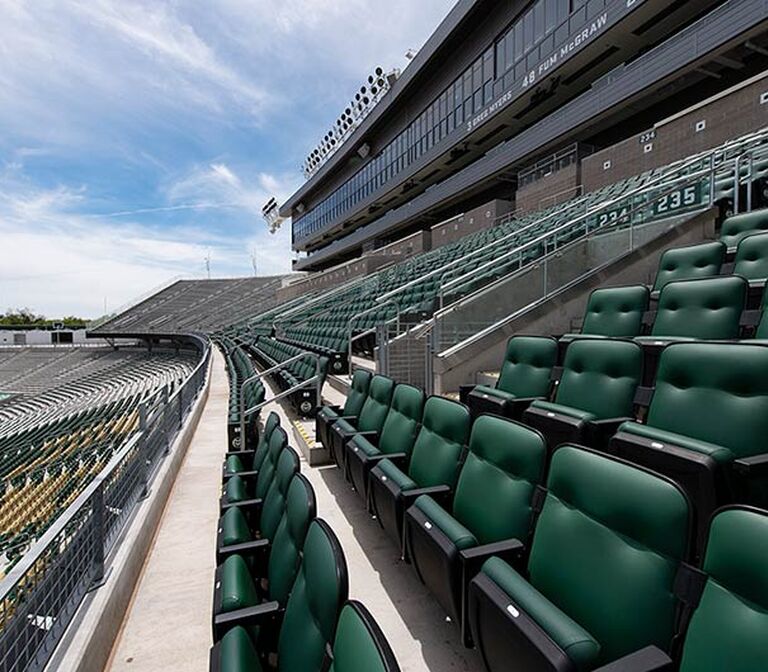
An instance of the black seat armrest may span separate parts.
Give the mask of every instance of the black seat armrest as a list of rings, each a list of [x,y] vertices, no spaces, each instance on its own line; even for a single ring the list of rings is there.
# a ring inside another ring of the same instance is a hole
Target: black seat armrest
[[[268,552],[270,547],[270,541],[267,539],[260,539],[252,541],[237,544],[233,544],[220,546],[218,550],[219,562],[224,560],[231,555],[239,555],[248,557],[262,554]]]
[[[275,618],[280,612],[280,604],[276,601],[262,603],[258,605],[216,615],[214,619],[214,630],[215,640],[219,641],[228,630],[236,626],[262,626]]]
[[[245,450],[229,451],[226,453],[225,458],[234,457],[240,457],[253,456],[256,451],[248,449],[243,449]]]
[[[520,568],[520,564],[526,552],[526,547],[524,543],[517,539],[509,539],[501,541],[465,549],[460,551],[460,556],[466,572],[471,575],[466,577],[468,581],[474,576],[486,560],[494,556],[499,557],[514,567]]]
[[[401,495],[404,501],[403,506],[404,510],[411,506],[418,497],[424,495],[429,495],[439,504],[444,505],[449,502],[452,496],[452,490],[449,486],[443,485],[434,486],[414,489],[413,490],[401,491]]]
[[[263,504],[263,499],[259,498],[244,500],[238,502],[234,502],[223,504],[221,508],[223,512],[230,508],[237,507],[241,508],[244,513],[248,513],[259,510]]]
[[[335,412],[337,415],[342,412],[343,408],[341,405],[327,405],[327,404],[323,406]]]
[[[768,454],[762,454],[734,460],[733,468],[739,475],[751,478],[764,477],[768,475]]]
[[[224,479],[227,480],[235,476],[238,476],[244,479],[249,480],[255,479],[258,476],[259,472],[258,470],[249,470],[251,471],[246,471],[227,473],[224,475]]]
[[[594,670],[594,672],[670,672],[674,669],[672,660],[668,655],[655,646],[648,646],[613,662]]]
[[[613,436],[621,425],[625,422],[635,420],[631,417],[619,417],[617,418],[612,418],[595,420],[588,423],[590,429],[591,439],[597,443],[596,447],[607,445],[607,441]]]
[[[462,403],[466,403],[466,400],[469,394],[477,385],[460,385],[459,390],[459,398]]]

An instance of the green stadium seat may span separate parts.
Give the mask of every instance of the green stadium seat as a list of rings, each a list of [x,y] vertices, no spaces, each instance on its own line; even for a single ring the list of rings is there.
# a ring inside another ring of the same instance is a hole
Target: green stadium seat
[[[222,511],[233,505],[246,506],[254,505],[254,500],[263,500],[272,482],[281,452],[288,446],[288,438],[284,429],[278,426],[274,429],[270,438],[269,448],[255,478],[250,476],[236,474],[227,480],[224,486],[224,493],[221,498],[220,503]]]
[[[400,384],[395,387],[390,407],[379,435],[364,434],[354,434],[345,446],[346,475],[366,504],[368,503],[368,482],[370,470],[381,460],[393,456],[401,457],[407,462],[417,435],[422,418],[425,396],[423,391],[410,385]]]
[[[316,514],[316,507],[314,491],[308,481],[298,473],[291,479],[280,520],[273,536],[241,543],[231,547],[219,559],[215,577],[213,621],[214,625],[214,636],[217,640],[224,633],[216,632],[215,620],[218,615],[250,608],[269,601],[275,601],[284,609],[301,561],[301,554],[308,529]],[[228,628],[235,627],[236,619],[232,616],[227,623]]]
[[[340,416],[351,417],[356,417],[360,412],[367,396],[370,383],[373,373],[363,369],[357,369],[352,377],[350,388],[343,408],[336,406],[323,406],[316,415],[316,438],[324,447],[329,448],[330,441],[328,432],[330,427]]]
[[[630,341],[604,340],[577,340],[568,345],[561,378],[553,401],[535,400],[523,414],[523,420],[526,424],[539,430],[546,438],[550,453],[561,443],[578,442],[598,447],[606,445],[608,439],[622,422],[634,417],[634,400],[642,375],[642,351],[638,345]]]
[[[238,473],[242,474],[246,473],[250,474],[257,473],[268,451],[269,443],[272,433],[276,427],[280,425],[280,418],[278,414],[273,411],[269,415],[265,424],[264,430],[259,438],[256,449],[252,450],[231,451],[227,455],[224,465],[224,478],[226,479]]]
[[[662,353],[655,387],[645,423],[629,422],[622,424],[610,443],[610,451],[622,457],[668,475],[681,483],[691,497],[697,517],[698,549],[702,547],[707,521],[717,507],[736,501],[765,505],[768,501],[768,457],[764,439],[768,434],[768,348],[759,345],[690,343],[669,345]]]
[[[768,209],[761,209],[728,217],[723,223],[721,229],[720,239],[727,247],[729,253],[735,253],[736,249],[743,238],[753,232],[768,230]]]
[[[687,280],[718,275],[725,260],[726,246],[722,241],[713,241],[695,245],[669,249],[664,252],[661,258],[652,290],[652,296],[656,296],[665,285],[672,281]]]
[[[644,315],[648,309],[650,294],[648,288],[644,285],[597,288],[591,292],[585,312],[581,332],[566,334],[559,340],[565,346],[575,339],[596,338],[632,338],[642,333]]]
[[[734,261],[733,274],[743,277],[751,283],[756,282],[764,284],[768,276],[768,233],[753,233],[743,237],[739,243]]]
[[[428,495],[419,496],[406,513],[404,524],[405,551],[422,582],[427,585],[451,619],[460,625],[467,644],[466,596],[469,580],[475,576],[485,560],[493,556],[510,556],[517,559],[521,554],[521,543],[527,545],[532,526],[534,497],[543,478],[546,450],[544,439],[538,432],[515,422],[494,416],[484,415],[475,420],[469,442],[469,450],[459,476],[452,506],[446,509]]]
[[[300,472],[300,461],[297,453],[290,446],[281,451],[271,482],[263,498],[248,500],[226,508],[220,519],[217,537],[217,547],[221,554],[234,544],[247,542],[256,536],[270,540],[273,536],[283,512],[288,488],[294,475]]]
[[[327,649],[333,643],[340,612],[347,599],[348,587],[347,568],[342,549],[334,533],[324,521],[316,518],[310,525],[305,539],[301,563],[283,613],[275,600],[232,612],[220,614],[214,620],[214,631],[222,636],[211,649],[211,668],[220,672],[260,672],[267,668],[265,662],[271,654],[277,653],[277,671],[292,672],[300,670],[322,671]],[[258,638],[254,641],[254,632],[258,632]],[[280,622],[276,628],[275,623],[278,618]]]
[[[345,604],[340,614],[333,646],[329,653],[327,672],[401,672],[390,646],[380,628],[368,610],[359,602],[351,600]]]
[[[370,437],[378,437],[388,413],[395,384],[392,379],[382,375],[375,375],[371,381],[367,397],[358,416],[339,417],[329,429],[329,447],[331,458],[344,469],[344,448],[346,443],[353,435],[361,433]]]
[[[636,341],[651,344],[666,341],[685,339],[696,339],[725,340],[738,338],[742,313],[745,307],[748,286],[746,280],[736,275],[668,282],[659,294],[659,300],[653,327],[649,336],[639,337]]]
[[[403,457],[389,457],[380,461],[370,472],[369,483],[370,506],[379,523],[397,544],[402,549],[402,529],[404,512],[421,494],[428,494],[442,502],[452,494],[469,437],[471,417],[466,405],[445,398],[432,396],[424,404],[423,422],[413,447],[409,462]]]
[[[704,562],[693,592],[696,607],[685,630],[679,666],[661,650],[653,646],[601,668],[596,672],[673,672],[757,672],[768,668],[768,595],[768,564],[764,561],[768,554],[768,511],[745,507],[729,507],[720,511],[711,523]]]
[[[567,445],[558,449],[553,457],[543,506],[535,530],[527,563],[510,564],[498,556],[487,560],[470,584],[468,614],[473,639],[490,672],[518,669],[528,672],[553,671],[589,671],[652,645],[669,652],[674,640],[682,601],[676,594],[676,578],[689,554],[690,514],[688,500],[677,485],[666,478],[590,450]]]
[[[496,385],[492,387],[478,385],[464,389],[463,399],[469,407],[473,417],[489,413],[517,419],[533,400],[547,397],[552,386],[551,377],[552,371],[557,362],[558,352],[557,342],[553,338],[530,336],[514,336],[508,340],[504,359]]]

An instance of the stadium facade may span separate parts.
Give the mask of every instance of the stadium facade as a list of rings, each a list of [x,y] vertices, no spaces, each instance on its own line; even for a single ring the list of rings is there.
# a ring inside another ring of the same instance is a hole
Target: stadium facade
[[[568,198],[636,171],[631,154],[614,157],[603,175],[595,175],[593,154],[627,140],[640,148],[643,165],[660,165],[670,156],[685,156],[723,141],[715,127],[705,128],[656,140],[658,123],[746,81],[765,69],[768,54],[759,43],[768,26],[768,14],[764,0],[536,0],[463,0],[457,4],[388,92],[349,138],[309,180],[281,206],[281,215],[292,218],[293,249],[300,254],[294,270],[321,271],[374,252],[412,234],[426,234],[411,250],[430,249],[429,231],[435,224],[478,207],[497,216],[509,210],[528,210]],[[729,137],[758,128],[764,121],[764,110],[752,109],[744,116],[730,120]],[[469,217],[461,234],[469,233],[481,218]]]

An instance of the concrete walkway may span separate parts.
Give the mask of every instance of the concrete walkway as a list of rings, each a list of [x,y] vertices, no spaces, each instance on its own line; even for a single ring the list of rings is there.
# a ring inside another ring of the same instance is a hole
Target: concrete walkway
[[[221,461],[225,449],[229,390],[224,358],[214,347],[211,385],[207,402],[171,493],[149,556],[146,562],[107,669],[124,672],[154,672],[158,670],[189,672],[207,672],[211,633],[210,619],[214,572],[216,527],[221,483]]]
[[[155,542],[138,585],[108,669],[123,672],[148,672],[162,669],[168,672],[202,672],[208,669],[208,651],[211,644],[210,622],[214,572],[214,548],[228,405],[228,385],[222,356],[216,351],[209,398],[166,508]],[[403,672],[483,671],[479,654],[461,647],[457,625],[447,622],[438,604],[418,581],[412,568],[399,561],[399,553],[373,519],[366,513],[357,494],[350,489],[336,467],[311,468],[303,459],[301,468],[316,490],[319,516],[327,521],[340,539],[349,566],[350,596],[365,603],[378,621],[393,648]],[[270,404],[280,413],[283,426],[290,427],[293,421],[278,404]],[[313,423],[304,423],[304,429],[313,433]],[[335,402],[339,394],[325,387]]]

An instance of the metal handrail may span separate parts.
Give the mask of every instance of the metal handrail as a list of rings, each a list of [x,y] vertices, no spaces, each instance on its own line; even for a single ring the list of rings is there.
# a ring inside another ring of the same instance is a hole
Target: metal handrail
[[[396,319],[397,323],[397,329],[399,332],[400,320],[400,307],[398,303],[390,300],[378,305],[373,306],[350,317],[347,323],[347,338],[348,360],[348,368],[351,375],[353,350],[352,347],[353,341],[359,340],[364,336],[369,334],[370,330],[361,334],[359,334],[353,337],[352,330],[353,323],[360,318],[370,313],[379,311],[385,306],[390,305],[395,307],[395,317],[390,319]]]
[[[294,356],[263,371],[258,372],[244,381],[240,386],[239,405],[240,415],[239,422],[240,428],[241,446],[245,446],[245,422],[246,416],[250,416],[254,411],[245,409],[245,390],[247,385],[260,380],[265,376],[270,374],[304,358],[314,359],[316,363],[316,376],[319,383],[320,373],[320,356],[316,353],[307,351]],[[318,388],[318,399],[321,392]],[[296,391],[292,387],[290,391]]]
[[[521,265],[517,270],[510,274],[486,285],[470,295],[462,298],[435,313],[433,317],[435,321],[452,312],[486,292],[499,284],[513,279],[528,269],[530,267]],[[590,233],[615,227],[628,217],[638,211],[646,209],[653,203],[667,195],[678,190],[680,186],[673,186],[665,191],[658,192],[652,200],[628,206],[628,212],[624,214],[618,219],[595,228]],[[529,242],[512,251],[520,254],[529,248],[539,246],[554,233],[573,227],[578,220],[574,220],[557,229]],[[711,169],[707,169],[672,181],[676,183],[685,180],[693,181],[697,177],[708,174]],[[562,246],[544,254],[533,262],[537,264],[562,251]],[[599,211],[590,212],[588,217],[580,218],[585,220],[599,213]],[[711,195],[709,202],[699,209],[712,206]],[[569,241],[567,245],[578,243],[581,238],[573,241]],[[494,260],[491,265],[498,260]],[[477,270],[482,270],[480,266]]]
[[[445,295],[447,290],[465,285],[471,281],[468,277],[494,267],[499,263],[516,255],[520,255],[526,250],[541,244],[563,232],[571,229],[580,223],[588,220],[603,211],[610,210],[617,205],[636,197],[646,195],[655,188],[679,182],[692,181],[696,178],[710,174],[714,183],[715,169],[713,154],[710,158],[710,167],[699,171],[676,177],[662,175],[636,189],[627,192],[615,198],[603,202],[596,207],[587,210],[584,214],[566,222],[530,241],[514,248],[501,255],[454,279],[440,287],[440,305],[442,311]],[[700,158],[685,165],[689,167],[700,162]],[[609,226],[613,226],[616,222],[610,222]],[[670,192],[676,190],[672,188]]]

